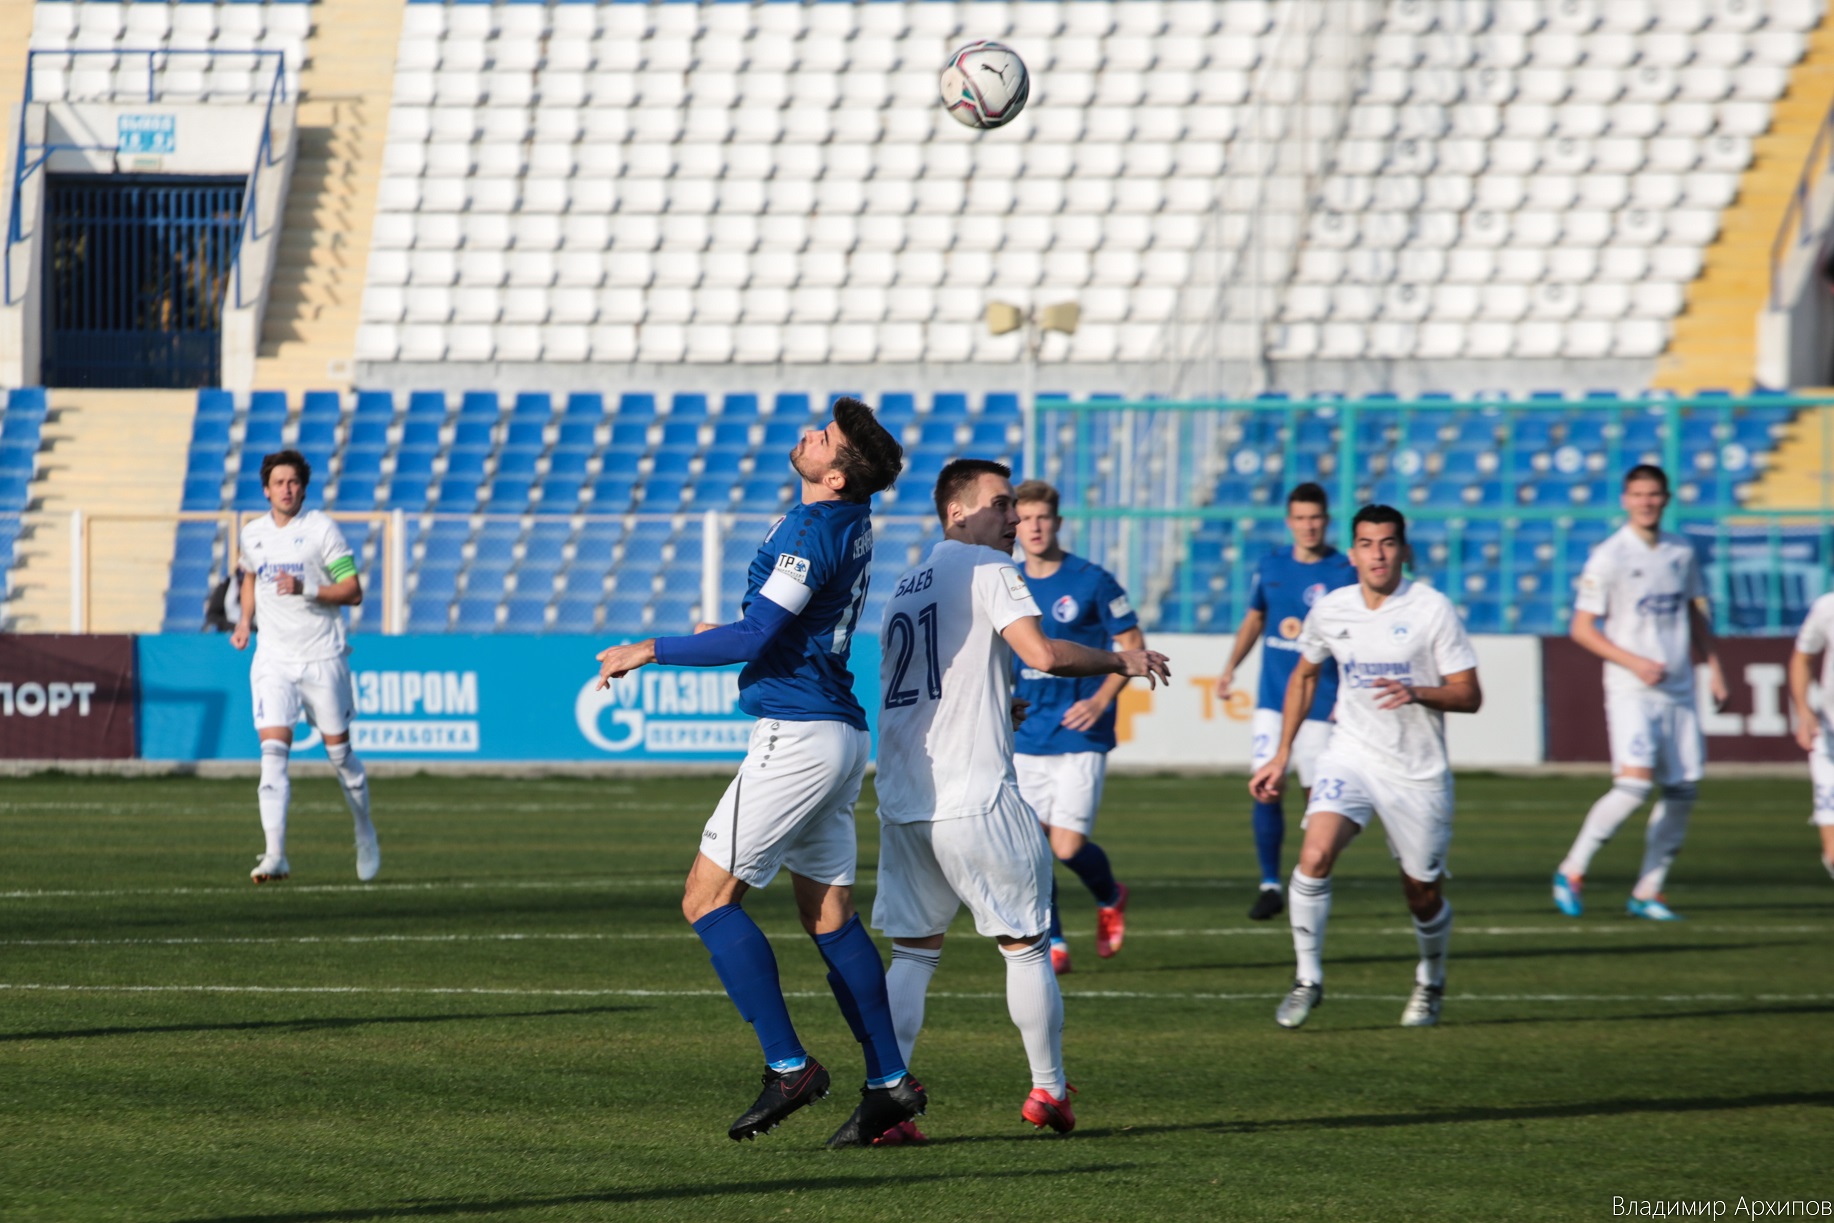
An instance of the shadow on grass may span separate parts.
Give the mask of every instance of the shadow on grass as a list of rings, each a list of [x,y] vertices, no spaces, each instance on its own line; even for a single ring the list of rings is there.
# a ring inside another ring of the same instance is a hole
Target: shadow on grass
[[[1046,1176],[1116,1172],[1132,1169],[1131,1163],[1080,1167],[976,1172],[958,1171],[921,1174],[884,1175],[862,1166],[861,1175],[749,1181],[726,1184],[702,1184],[634,1189],[612,1189],[576,1194],[527,1196],[484,1200],[403,1201],[381,1206],[287,1213],[197,1217],[181,1223],[354,1223],[359,1220],[429,1218],[470,1215],[487,1215],[507,1211],[579,1205],[626,1204],[785,1192],[855,1191],[894,1185],[922,1185],[953,1181],[993,1181]]]
[[[646,1009],[635,1005],[602,1005],[589,1007],[506,1012],[502,1011],[418,1016],[318,1017],[278,1020],[158,1025],[0,1033],[0,1043],[59,1040],[178,1033],[249,1031],[303,1032],[346,1029],[375,1025],[404,1024],[429,1024],[501,1019],[599,1015]]]

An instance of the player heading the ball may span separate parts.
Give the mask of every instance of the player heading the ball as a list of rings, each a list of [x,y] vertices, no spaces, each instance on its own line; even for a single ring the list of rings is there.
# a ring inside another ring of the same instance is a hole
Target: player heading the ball
[[[302,712],[321,735],[354,822],[357,875],[364,883],[375,878],[380,868],[379,844],[371,818],[365,769],[349,743],[354,701],[342,607],[359,605],[364,597],[353,554],[335,522],[319,510],[301,510],[312,471],[299,451],[283,450],[265,456],[260,469],[263,492],[272,509],[242,525],[239,538],[242,569],[239,619],[230,640],[238,652],[257,636],[250,681],[261,759],[258,804],[266,845],[250,877],[257,885],[289,878],[286,837],[290,793],[289,760],[294,730]]]
[[[847,658],[868,589],[873,543],[869,499],[893,483],[901,470],[903,449],[859,399],[841,398],[828,425],[804,432],[788,458],[801,483],[801,501],[773,525],[751,563],[741,620],[724,626],[701,625],[692,636],[666,637],[613,647],[598,654],[602,685],[648,663],[703,667],[745,663],[739,678],[739,708],[757,719],[743,764],[703,829],[685,888],[681,910],[706,947],[720,982],[763,1046],[763,1093],[727,1130],[733,1140],[754,1138],[828,1092],[829,1074],[804,1048],[790,1019],[771,945],[740,904],[745,894],[788,869],[801,921],[828,967],[830,988],[864,1054],[866,1077],[861,1106],[830,1140],[830,1146],[864,1145],[925,1110],[925,1089],[907,1072],[889,1014],[883,960],[850,901],[857,856],[853,814],[871,747],[864,712],[853,693]]]
[[[922,562],[902,575],[885,609],[882,633],[880,734],[877,785],[882,833],[873,924],[895,942],[888,982],[901,1050],[907,1061],[922,1025],[928,984],[938,965],[945,932],[965,902],[979,934],[995,939],[1005,960],[1009,1013],[1026,1049],[1034,1087],[1020,1109],[1025,1121],[1062,1133],[1075,1127],[1061,1051],[1062,999],[1048,953],[1052,857],[1034,812],[1021,795],[1014,765],[1014,654],[1028,667],[1053,676],[1146,676],[1153,685],[1169,676],[1166,656],[1141,649],[1112,652],[1045,635],[1039,606],[1011,557],[1020,518],[1008,467],[984,459],[956,459],[942,468],[934,494],[945,535]]]
[[[1275,1014],[1277,1023],[1290,1029],[1300,1027],[1323,998],[1322,952],[1332,896],[1331,874],[1335,861],[1374,817],[1379,817],[1413,918],[1420,955],[1412,994],[1401,1016],[1402,1027],[1435,1025],[1444,996],[1446,955],[1454,915],[1441,889],[1452,832],[1454,786],[1445,743],[1444,713],[1476,713],[1482,702],[1476,656],[1453,604],[1443,593],[1404,577],[1409,556],[1404,515],[1385,504],[1361,508],[1353,519],[1351,556],[1359,582],[1322,596],[1307,615],[1300,636],[1300,656],[1287,688],[1279,748],[1249,783],[1256,800],[1276,801],[1285,783],[1294,742],[1312,704],[1323,663],[1334,658],[1340,671],[1336,729],[1316,763],[1299,861],[1291,879],[1289,913],[1297,959],[1296,980]]]

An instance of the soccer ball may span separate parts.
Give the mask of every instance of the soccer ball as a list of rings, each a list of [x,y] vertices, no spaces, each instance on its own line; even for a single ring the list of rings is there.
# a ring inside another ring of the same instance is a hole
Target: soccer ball
[[[1011,121],[1025,106],[1029,90],[1029,74],[1023,62],[1015,52],[1001,43],[983,40],[967,44],[952,55],[941,76],[940,87],[942,100],[950,115],[965,126],[982,129],[997,128]]]

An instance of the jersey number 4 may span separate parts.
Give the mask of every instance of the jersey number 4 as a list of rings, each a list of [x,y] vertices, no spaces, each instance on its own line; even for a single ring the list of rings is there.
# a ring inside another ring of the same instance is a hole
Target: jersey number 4
[[[911,617],[901,611],[893,615],[888,625],[887,654],[897,653],[891,680],[884,702],[885,709],[915,705],[921,695],[918,687],[904,688],[904,683],[915,653],[920,626],[924,649],[925,685],[929,699],[940,699],[941,687],[938,657],[936,603],[930,603],[919,609],[914,626]]]

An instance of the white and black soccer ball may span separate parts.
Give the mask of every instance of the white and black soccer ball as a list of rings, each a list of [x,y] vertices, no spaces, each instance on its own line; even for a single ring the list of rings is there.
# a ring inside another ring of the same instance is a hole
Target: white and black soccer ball
[[[1012,49],[998,42],[984,40],[967,44],[953,54],[941,74],[940,87],[942,100],[950,115],[965,126],[980,129],[998,128],[1011,121],[1025,106],[1029,91],[1029,74],[1024,63]]]

